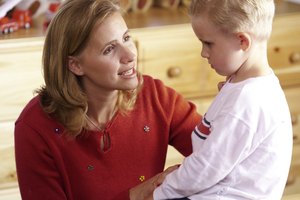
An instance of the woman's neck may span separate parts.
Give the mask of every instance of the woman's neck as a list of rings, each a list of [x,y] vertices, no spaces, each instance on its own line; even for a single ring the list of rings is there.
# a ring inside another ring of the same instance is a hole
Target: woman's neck
[[[104,94],[106,95],[101,94],[97,95],[95,93],[92,97],[88,97],[88,109],[87,113],[88,117],[96,123],[101,124],[102,124],[106,123],[112,119],[117,109],[116,105],[117,105],[118,94],[117,90],[116,92],[112,92],[111,94]]]

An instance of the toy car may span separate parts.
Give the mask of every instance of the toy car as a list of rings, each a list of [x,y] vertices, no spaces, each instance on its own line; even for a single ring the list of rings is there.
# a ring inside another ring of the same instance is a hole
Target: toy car
[[[32,19],[31,14],[29,10],[24,10],[14,9],[12,13],[12,19],[14,19],[18,24],[20,28],[24,28],[27,29],[31,27],[32,25]]]
[[[11,19],[7,17],[4,17],[0,18],[0,31],[2,34],[6,34],[11,33],[18,30],[19,26],[17,22],[13,19]]]

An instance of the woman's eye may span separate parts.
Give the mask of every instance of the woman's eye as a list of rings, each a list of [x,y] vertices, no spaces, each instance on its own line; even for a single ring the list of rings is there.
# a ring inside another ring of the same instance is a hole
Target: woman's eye
[[[103,54],[106,55],[113,51],[114,47],[115,46],[111,46],[107,47],[104,51]]]
[[[128,41],[132,38],[130,37],[132,36],[128,35],[124,37],[124,41]]]

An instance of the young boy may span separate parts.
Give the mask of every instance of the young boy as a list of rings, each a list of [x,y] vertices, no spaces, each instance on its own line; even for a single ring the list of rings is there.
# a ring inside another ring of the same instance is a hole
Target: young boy
[[[231,200],[242,199],[277,200],[281,199],[287,178],[291,161],[292,143],[292,128],[289,109],[285,96],[278,80],[268,63],[267,54],[267,41],[271,32],[275,8],[273,0],[192,0],[190,9],[191,21],[194,32],[203,45],[201,56],[207,59],[212,68],[219,74],[229,78],[224,85],[209,108],[202,121],[195,129],[192,134],[193,148],[193,154],[186,158],[178,169],[168,174],[162,184],[154,190],[153,199],[171,199],[178,198],[204,200],[211,200],[222,199]]]

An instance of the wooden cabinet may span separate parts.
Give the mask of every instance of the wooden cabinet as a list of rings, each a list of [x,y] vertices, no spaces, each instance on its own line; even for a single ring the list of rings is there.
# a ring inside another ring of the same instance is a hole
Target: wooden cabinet
[[[284,89],[289,105],[291,111],[293,127],[293,138],[294,142],[292,160],[288,181],[285,192],[286,195],[290,194],[299,193],[300,195],[300,106],[299,102],[300,98],[300,85],[294,85],[296,86],[289,87]],[[300,79],[299,75],[297,79]]]
[[[294,144],[291,167],[287,186],[285,192],[286,195],[296,193],[300,193],[300,102],[300,33],[300,14],[291,14],[289,15],[285,15],[275,18],[272,34],[269,43],[268,53],[270,64],[274,69],[279,78],[286,95],[291,112],[292,118],[294,137]]]
[[[138,68],[142,73],[151,75],[156,78],[163,80],[165,84],[175,89],[197,105],[198,112],[204,114],[217,92],[217,83],[225,78],[217,75],[215,71],[211,69],[206,60],[200,57],[201,44],[195,36],[190,25],[186,22],[189,20],[183,19],[184,23],[172,25],[155,26],[146,28],[137,27],[131,30],[132,35],[137,44],[139,56],[138,61]],[[7,155],[5,166],[1,161],[0,168],[0,188],[4,180],[10,180],[14,179],[15,167],[13,153],[13,132],[14,122],[25,105],[32,97],[34,90],[43,84],[41,65],[42,50],[44,39],[43,37],[28,37],[17,39],[12,36],[10,39],[0,39],[0,126],[0,155]],[[288,183],[285,193],[285,200],[297,198],[294,194],[300,194],[300,106],[299,102],[300,98],[300,13],[297,14],[281,15],[276,16],[274,23],[273,32],[269,44],[268,53],[270,64],[274,69],[280,80],[288,100],[293,119],[294,139],[294,145],[292,165]],[[166,166],[180,163],[183,158],[170,146]]]
[[[22,110],[27,103],[33,96],[34,90],[41,86],[43,82],[41,67],[41,62],[42,50],[44,38],[40,37],[34,38],[18,39],[4,40],[0,40],[0,117],[0,153],[1,157],[0,170],[0,187],[6,187],[9,185],[16,185],[16,170],[14,156],[14,142],[13,137],[14,123]]]
[[[279,17],[275,18],[273,26],[272,34],[269,42],[268,55],[269,61],[279,78],[283,87],[291,86],[300,84],[300,49],[300,14],[295,15],[291,14],[289,15],[283,15]]]
[[[7,40],[0,40],[0,78],[1,82],[0,87],[1,94],[0,95],[0,106],[1,104],[0,121],[3,122],[12,121],[16,119],[24,105],[31,99],[33,95],[34,89],[38,88],[43,82],[41,65],[42,63],[41,59],[42,53],[43,43],[44,37],[36,38],[19,39]]]

